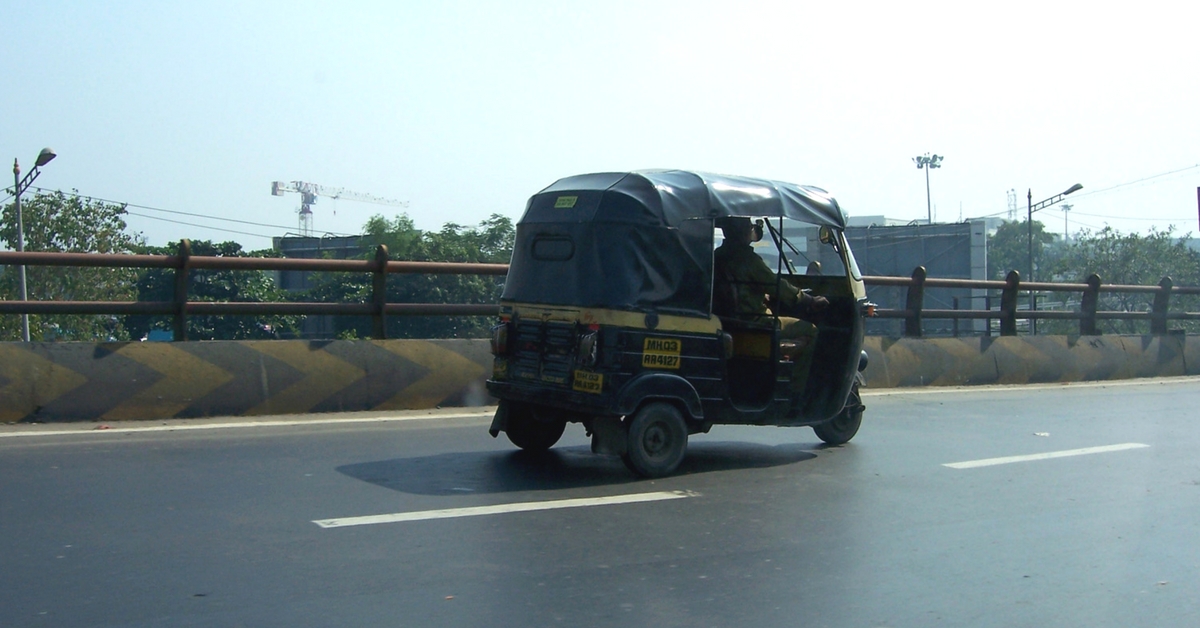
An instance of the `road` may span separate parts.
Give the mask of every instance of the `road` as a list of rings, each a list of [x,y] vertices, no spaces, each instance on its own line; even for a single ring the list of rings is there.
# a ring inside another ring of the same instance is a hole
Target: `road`
[[[1200,431],[1196,426],[1200,378],[1090,385],[909,391],[867,394],[864,426],[854,442],[824,448],[808,428],[720,427],[693,438],[679,475],[658,481],[637,480],[616,459],[594,456],[577,425],[547,457],[529,456],[486,434],[487,416],[403,416],[327,423],[316,415],[274,425],[192,423],[208,429],[94,429],[96,425],[4,426],[0,436],[0,626],[700,626],[1200,626]]]

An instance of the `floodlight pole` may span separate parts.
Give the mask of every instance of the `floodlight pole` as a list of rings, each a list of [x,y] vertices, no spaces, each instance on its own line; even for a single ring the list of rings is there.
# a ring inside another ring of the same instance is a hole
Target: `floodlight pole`
[[[944,157],[935,154],[931,156],[928,152],[924,155],[915,157],[912,159],[919,169],[925,170],[925,174],[927,191],[927,223],[932,225],[931,200],[929,174],[929,170],[935,168],[939,168]]]
[[[1077,183],[1062,193],[1055,195],[1036,204],[1032,204],[1032,193],[1030,188],[1027,192],[1027,205],[1028,209],[1027,220],[1028,274],[1028,281],[1034,282],[1034,275],[1032,225],[1032,214],[1040,210],[1062,201],[1068,195],[1080,190],[1083,186]],[[1034,290],[1029,290],[1030,311],[1036,311],[1036,294]],[[1031,333],[1036,334],[1036,319],[1030,318],[1030,325]]]

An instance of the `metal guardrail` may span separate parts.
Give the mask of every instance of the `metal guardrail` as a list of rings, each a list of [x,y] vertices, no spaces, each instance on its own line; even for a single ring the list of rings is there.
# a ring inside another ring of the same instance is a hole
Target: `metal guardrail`
[[[878,317],[904,319],[904,336],[922,337],[922,319],[938,319],[999,320],[1001,335],[1017,335],[1017,320],[1079,320],[1079,335],[1099,335],[1097,320],[1149,320],[1151,334],[1164,335],[1168,333],[1168,322],[1172,320],[1200,320],[1200,312],[1169,312],[1171,295],[1200,295],[1200,287],[1175,287],[1170,277],[1164,277],[1157,286],[1104,284],[1095,272],[1083,283],[1021,282],[1018,271],[1011,271],[1004,281],[927,278],[924,267],[917,267],[910,278],[883,276],[864,276],[864,282],[869,286],[907,287],[905,309],[878,309]],[[1000,291],[1000,310],[963,310],[925,309],[923,305],[925,288],[959,288]],[[1079,311],[1018,310],[1019,292],[1082,293]],[[1099,311],[1098,306],[1101,292],[1150,294],[1154,296],[1150,312],[1113,311]]]
[[[185,341],[188,315],[356,315],[373,317],[373,338],[386,338],[386,317],[396,315],[497,316],[498,304],[390,303],[386,302],[386,275],[391,274],[437,274],[506,275],[508,264],[395,261],[389,259],[387,248],[379,245],[372,260],[343,260],[192,256],[189,242],[184,240],[177,255],[168,256],[82,253],[0,252],[0,265],[142,268],[170,268],[176,270],[174,300],[157,302],[68,301],[0,301],[0,314],[158,315],[173,316],[174,338]],[[1178,287],[1164,277],[1157,286],[1102,284],[1098,275],[1092,274],[1085,283],[1022,282],[1015,270],[1003,281],[928,278],[924,267],[917,267],[911,277],[866,276],[863,281],[869,286],[906,287],[905,309],[878,309],[875,314],[881,318],[904,319],[904,336],[921,337],[923,319],[999,320],[1000,335],[1017,335],[1017,320],[1062,319],[1079,320],[1081,335],[1098,335],[1098,319],[1149,320],[1152,334],[1167,334],[1170,320],[1200,320],[1200,312],[1169,312],[1171,295],[1200,295],[1200,287]],[[267,271],[354,272],[372,274],[372,292],[368,303],[285,302],[199,302],[186,299],[191,269]],[[925,309],[923,305],[925,288],[959,288],[1000,291],[1000,310]],[[1079,311],[1018,310],[1019,293],[1028,291],[1082,293]],[[1153,294],[1154,298],[1150,312],[1097,311],[1101,292]]]
[[[23,252],[0,252],[0,265],[144,268],[170,268],[176,271],[173,301],[155,302],[71,301],[0,301],[0,314],[160,315],[173,316],[174,339],[187,340],[187,316],[192,315],[361,315],[373,317],[372,337],[386,339],[386,317],[390,315],[498,315],[498,306],[493,304],[436,304],[390,303],[386,302],[386,275],[390,273],[497,275],[507,275],[508,264],[494,264],[396,261],[389,260],[386,246],[379,246],[372,260],[343,260],[197,256],[190,255],[190,242],[181,242],[179,254],[168,256],[112,254]],[[276,302],[205,302],[188,300],[188,283],[191,269],[262,271],[359,272],[372,274],[372,289],[370,301],[366,303]]]

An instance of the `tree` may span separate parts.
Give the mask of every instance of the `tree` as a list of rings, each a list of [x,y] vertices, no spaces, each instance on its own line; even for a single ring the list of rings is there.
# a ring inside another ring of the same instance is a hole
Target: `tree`
[[[1010,271],[1017,270],[1023,280],[1029,281],[1029,226],[1027,221],[1004,221],[988,240],[987,253],[988,277],[995,280],[1004,280]],[[1032,224],[1033,240],[1033,255],[1035,271],[1049,266],[1049,251],[1047,246],[1055,241],[1055,235],[1046,231],[1042,223],[1035,220]],[[1037,272],[1034,277],[1041,280],[1047,279],[1041,272]]]
[[[140,244],[138,236],[126,232],[125,207],[59,191],[51,193],[39,193],[22,201],[25,251],[85,253],[131,253]],[[133,269],[26,266],[27,292],[30,301],[133,301],[135,293],[136,273]],[[30,315],[30,335],[33,340],[120,340],[128,338],[116,316]],[[4,207],[0,221],[0,237],[11,250],[17,247],[17,226],[15,202]],[[6,299],[16,299],[19,293],[16,267],[6,267],[0,278],[0,294]],[[0,320],[0,340],[20,340],[20,321],[18,316],[2,316]]]
[[[264,271],[189,269],[188,301],[229,302],[278,302],[287,300],[283,292],[277,288],[270,274]],[[276,338],[294,333],[299,319],[294,316],[188,316],[187,321],[188,340],[223,340]],[[136,280],[138,301],[170,301],[174,299],[175,269],[153,268],[144,271]],[[238,257],[277,257],[274,251],[244,252],[240,244],[230,241],[219,243],[208,241],[193,241],[190,253],[195,256]],[[144,338],[153,330],[173,330],[173,322],[170,318],[141,315],[124,316],[124,325],[133,338]],[[179,250],[179,243],[172,243],[165,247],[141,246],[137,253],[151,255],[176,255]]]
[[[1155,285],[1164,277],[1170,277],[1175,286],[1200,286],[1200,253],[1188,248],[1184,240],[1174,235],[1173,229],[1161,230],[1152,229],[1148,234],[1122,234],[1108,226],[1098,232],[1084,231],[1066,247],[1053,269],[1057,280],[1083,283],[1090,274],[1097,273],[1104,284],[1135,285]],[[1102,311],[1149,311],[1154,295],[1143,293],[1115,293],[1102,291],[1098,309]],[[1106,333],[1148,333],[1148,323],[1141,321],[1119,320],[1101,320],[1100,327]],[[1171,310],[1197,311],[1199,300],[1195,297],[1174,296],[1171,300]],[[1199,327],[1194,323],[1173,323],[1172,326],[1194,330]]]
[[[509,263],[515,236],[514,225],[509,218],[494,214],[474,228],[447,222],[438,232],[419,231],[408,216],[402,215],[390,220],[380,216],[373,216],[365,226],[364,242],[370,249],[361,256],[373,259],[375,247],[380,244],[387,245],[391,260],[485,263]],[[397,303],[497,303],[503,286],[503,276],[392,274],[387,279],[387,301]],[[394,316],[388,318],[387,335],[392,338],[424,338],[479,337],[486,334],[494,322],[490,317]],[[324,302],[365,302],[370,298],[371,282],[369,276],[326,275],[304,298]],[[334,324],[340,337],[364,337],[371,335],[371,321],[364,317],[336,317]]]

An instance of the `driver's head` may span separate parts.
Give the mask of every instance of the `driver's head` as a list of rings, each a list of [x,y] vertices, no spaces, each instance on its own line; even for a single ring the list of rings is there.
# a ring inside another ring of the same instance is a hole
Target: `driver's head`
[[[723,233],[725,239],[737,242],[753,243],[762,237],[761,227],[756,230],[749,217],[727,217],[722,220],[721,225]]]

